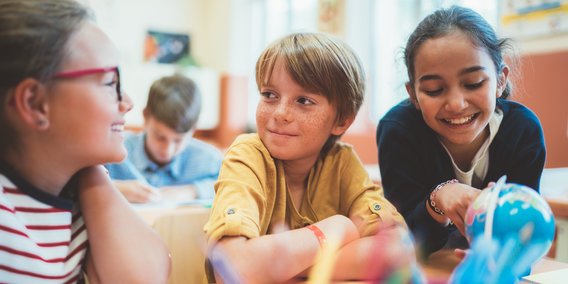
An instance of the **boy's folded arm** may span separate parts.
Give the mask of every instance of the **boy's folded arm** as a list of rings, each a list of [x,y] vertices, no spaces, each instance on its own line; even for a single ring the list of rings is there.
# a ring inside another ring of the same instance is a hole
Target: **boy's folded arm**
[[[318,238],[311,229],[301,228],[274,234],[261,236],[256,238],[248,239],[244,237],[224,237],[213,248],[215,252],[209,254],[216,271],[216,277],[219,277],[219,272],[214,263],[225,262],[234,275],[238,275],[240,281],[247,283],[256,283],[260,282],[271,283],[286,281],[300,274],[310,268],[314,264],[315,258],[321,247]],[[358,231],[352,222],[345,216],[335,215],[314,224],[321,230],[324,236],[341,240],[341,247],[359,238]],[[342,237],[331,236],[340,233]]]
[[[89,233],[89,253],[93,260],[91,272],[97,274],[88,277],[98,277],[102,283],[165,283],[170,271],[170,258],[169,253],[164,243],[158,236],[133,210],[121,194],[114,188],[110,179],[99,167],[92,167],[81,171],[78,175],[79,199],[85,224]]]

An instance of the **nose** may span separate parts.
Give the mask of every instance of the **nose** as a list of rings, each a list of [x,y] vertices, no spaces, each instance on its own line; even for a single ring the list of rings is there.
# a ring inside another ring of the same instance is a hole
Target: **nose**
[[[273,113],[273,117],[278,121],[282,121],[289,122],[291,119],[292,115],[290,109],[287,104],[286,102],[280,102],[276,107]]]
[[[466,108],[468,104],[466,98],[464,94],[458,90],[452,92],[448,92],[445,107],[446,111],[453,112],[459,112]]]
[[[123,91],[122,94],[122,99],[119,103],[119,107],[121,112],[126,113],[133,109],[134,104],[131,98],[127,93]]]
[[[168,162],[173,157],[176,150],[176,146],[175,142],[165,142],[162,147],[161,151],[162,157],[164,157]]]

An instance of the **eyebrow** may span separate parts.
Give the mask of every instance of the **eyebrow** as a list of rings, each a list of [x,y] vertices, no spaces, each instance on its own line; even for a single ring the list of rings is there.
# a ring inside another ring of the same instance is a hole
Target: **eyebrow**
[[[486,70],[486,68],[482,66],[471,66],[473,67],[469,67],[462,70],[457,74],[460,76],[462,76],[466,74],[476,72],[482,70]],[[421,77],[420,77],[418,81],[421,82],[429,80],[438,80],[442,79],[441,76],[434,74],[430,75],[425,75]]]

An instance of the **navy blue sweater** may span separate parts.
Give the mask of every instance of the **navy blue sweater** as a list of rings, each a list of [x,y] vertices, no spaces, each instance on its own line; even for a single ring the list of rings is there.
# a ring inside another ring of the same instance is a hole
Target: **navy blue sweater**
[[[404,217],[425,256],[444,247],[467,247],[467,242],[455,227],[444,227],[435,221],[428,213],[425,203],[431,190],[440,183],[455,178],[454,170],[451,159],[439,141],[437,135],[424,121],[421,114],[408,99],[391,109],[380,121],[377,130],[377,138],[379,165],[386,198],[392,202]],[[526,185],[538,191],[546,154],[542,128],[538,119],[532,111],[519,103],[498,99],[497,106],[503,113],[503,119],[496,135],[489,148],[489,168],[483,184],[496,180],[503,175],[507,175],[507,182]]]

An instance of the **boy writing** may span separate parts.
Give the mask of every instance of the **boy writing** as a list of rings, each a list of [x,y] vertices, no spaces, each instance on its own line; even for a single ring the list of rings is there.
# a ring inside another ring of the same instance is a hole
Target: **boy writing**
[[[129,154],[127,159],[118,164],[109,164],[107,167],[115,184],[130,202],[142,203],[159,199],[161,192],[171,194],[183,199],[192,199],[196,197],[202,199],[212,199],[214,194],[213,189],[213,183],[217,178],[222,158],[220,152],[214,147],[192,137],[201,110],[201,98],[196,85],[192,80],[181,75],[174,75],[159,79],[153,83],[150,89],[146,106],[143,111],[144,119],[144,132],[137,134],[126,134],[125,145]]]

